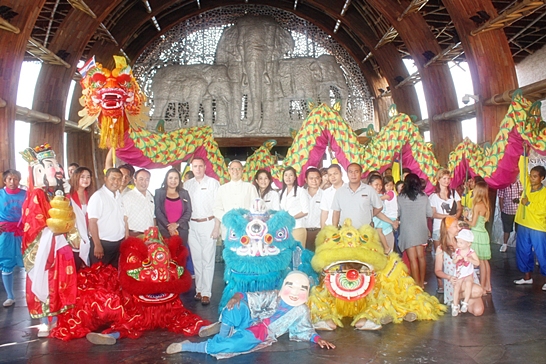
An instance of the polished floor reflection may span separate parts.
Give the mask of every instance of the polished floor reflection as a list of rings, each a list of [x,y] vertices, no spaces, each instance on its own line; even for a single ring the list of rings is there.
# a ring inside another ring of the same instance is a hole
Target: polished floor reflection
[[[546,340],[546,293],[540,289],[546,281],[536,269],[533,286],[515,286],[512,281],[521,277],[516,266],[514,248],[509,248],[508,253],[498,253],[498,245],[493,245],[493,256],[491,263],[493,293],[484,297],[486,308],[485,315],[477,318],[464,314],[456,318],[446,315],[436,322],[420,322],[385,325],[381,331],[369,332],[355,331],[348,325],[333,332],[321,333],[324,338],[337,344],[336,350],[322,350],[309,343],[290,342],[285,335],[273,346],[258,352],[221,361],[227,363],[314,363],[484,363],[544,363]],[[37,321],[29,318],[24,299],[24,274],[20,270],[16,276],[16,304],[9,308],[0,308],[0,363],[11,363],[210,363],[217,362],[214,358],[201,354],[167,355],[164,350],[171,342],[184,340],[184,337],[164,331],[147,332],[138,340],[122,339],[114,346],[94,346],[84,339],[65,342],[55,339],[37,339]],[[211,306],[204,307],[193,301],[194,290],[182,294],[182,299],[189,309],[210,320],[217,320],[217,307],[223,285],[221,280],[223,265],[218,263]],[[433,294],[436,289],[436,281],[432,275],[432,259],[429,252],[426,290]],[[5,291],[0,292],[0,303],[6,299]],[[190,338],[195,341],[203,339]]]

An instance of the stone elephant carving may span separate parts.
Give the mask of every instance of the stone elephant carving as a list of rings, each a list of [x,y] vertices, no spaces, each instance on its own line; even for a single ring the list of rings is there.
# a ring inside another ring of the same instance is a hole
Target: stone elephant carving
[[[155,107],[154,112],[154,118],[163,119],[170,104],[174,104],[174,119],[181,119],[185,114],[181,116],[182,104],[187,103],[188,107],[187,113],[188,125],[178,125],[188,127],[197,126],[200,120],[199,115],[201,108],[203,109],[203,120],[205,124],[212,125],[213,121],[221,125],[227,123],[232,103],[227,67],[223,65],[215,65],[200,64],[196,65],[181,65],[167,66],[159,69],[153,79],[151,88]],[[212,107],[215,100],[215,108]]]
[[[340,67],[333,56],[329,55],[322,55],[317,58],[310,58],[306,57],[298,58],[286,59],[279,61],[280,93],[284,99],[281,110],[288,110],[286,103],[294,99],[301,100],[319,102],[330,104],[330,91],[333,90],[335,98],[339,98],[341,103],[341,114],[344,118],[348,95],[348,89],[344,75]]]
[[[275,113],[274,106],[274,83],[277,78],[277,68],[278,62],[285,54],[293,49],[294,43],[290,33],[269,17],[249,15],[238,19],[233,26],[225,30],[218,44],[217,55],[217,62],[228,66],[231,78],[236,111],[243,109],[241,104],[243,95],[246,95],[247,104],[246,115],[248,122],[247,131],[260,130],[263,120]],[[239,124],[240,117],[235,110],[233,121]]]

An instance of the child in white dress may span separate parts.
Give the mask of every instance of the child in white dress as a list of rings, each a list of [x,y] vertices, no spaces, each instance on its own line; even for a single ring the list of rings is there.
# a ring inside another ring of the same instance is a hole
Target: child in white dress
[[[453,260],[456,267],[456,276],[457,280],[454,284],[452,311],[452,316],[457,316],[461,312],[465,313],[468,309],[468,302],[470,298],[472,289],[474,266],[479,266],[479,260],[475,252],[471,247],[474,237],[473,232],[467,229],[462,229],[456,237],[457,245]],[[461,290],[464,286],[464,299],[459,307],[459,301]]]

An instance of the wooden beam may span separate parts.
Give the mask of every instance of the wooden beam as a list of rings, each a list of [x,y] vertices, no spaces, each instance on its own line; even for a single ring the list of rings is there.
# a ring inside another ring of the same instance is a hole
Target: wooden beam
[[[227,138],[214,138],[219,147],[259,147],[263,145],[266,141],[274,138],[277,142],[276,146],[283,147],[287,147],[291,146],[293,142],[293,138],[289,137],[231,137]]]
[[[9,168],[15,168],[15,156],[19,151],[14,151],[14,133],[16,113],[16,102],[18,85],[22,64],[25,54],[27,41],[45,0],[3,0],[2,5],[10,7],[17,15],[11,19],[10,24],[21,30],[18,34],[11,32],[3,32],[0,36],[0,97],[4,99],[6,105],[0,109],[0,172]]]
[[[64,117],[70,82],[75,72],[77,63],[80,59],[85,47],[99,25],[112,10],[119,4],[121,0],[95,0],[93,4],[93,12],[97,15],[96,19],[79,10],[71,9],[59,27],[48,48],[54,53],[63,50],[68,54],[66,61],[70,68],[59,67],[48,64],[42,66],[37,82],[33,106],[34,110],[59,117],[62,123],[54,125],[35,124],[31,125],[30,138],[31,144],[36,145],[48,142],[57,153],[61,161],[63,157],[63,151],[65,122]]]
[[[20,33],[20,29],[1,17],[0,18],[0,29],[8,31],[13,33],[18,34]]]
[[[425,68],[425,63],[429,60],[422,54],[428,51],[437,54],[442,52],[440,45],[425,20],[419,12],[408,13],[399,21],[397,14],[402,14],[406,7],[396,0],[367,0],[368,4],[372,6],[384,16],[397,30],[401,38],[405,43],[415,63],[422,81],[429,115],[435,115],[459,108],[457,98],[449,67],[441,63],[437,63]],[[441,165],[447,165],[449,153],[462,140],[462,131],[460,123],[451,121],[439,121],[431,125],[431,138],[435,145],[435,155]],[[393,92],[397,89],[390,87]]]
[[[501,29],[510,25],[524,17],[528,16],[538,10],[545,5],[544,0],[522,0],[518,2],[515,2],[514,6],[494,18],[489,20],[484,24],[470,33],[473,37],[482,32],[487,32],[493,30]]]
[[[492,17],[496,18],[496,11],[491,0],[474,0],[470,2],[465,0],[444,0],[443,3],[446,7],[454,24],[463,46],[470,71],[474,88],[474,94],[480,95],[480,100],[486,100],[507,90],[516,89],[518,85],[514,62],[505,33],[500,29],[484,32],[471,36],[472,32],[476,27],[470,17],[475,15],[478,11],[484,11]],[[506,105],[492,105],[482,102],[477,105],[476,113],[477,121],[477,143],[493,142],[499,131],[500,122],[506,114]]]
[[[66,68],[71,68],[71,65],[66,62],[55,54],[45,47],[38,41],[30,37],[28,40],[27,47],[26,51],[32,56],[48,64],[53,65],[57,65],[62,66]]]

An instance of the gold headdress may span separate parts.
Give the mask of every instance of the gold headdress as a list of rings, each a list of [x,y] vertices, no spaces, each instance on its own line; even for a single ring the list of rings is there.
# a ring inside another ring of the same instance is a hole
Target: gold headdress
[[[43,160],[49,158],[56,158],[56,153],[52,150],[50,145],[48,143],[41,145],[34,148],[27,148],[20,153],[24,160],[28,162],[31,167],[39,163]]]

